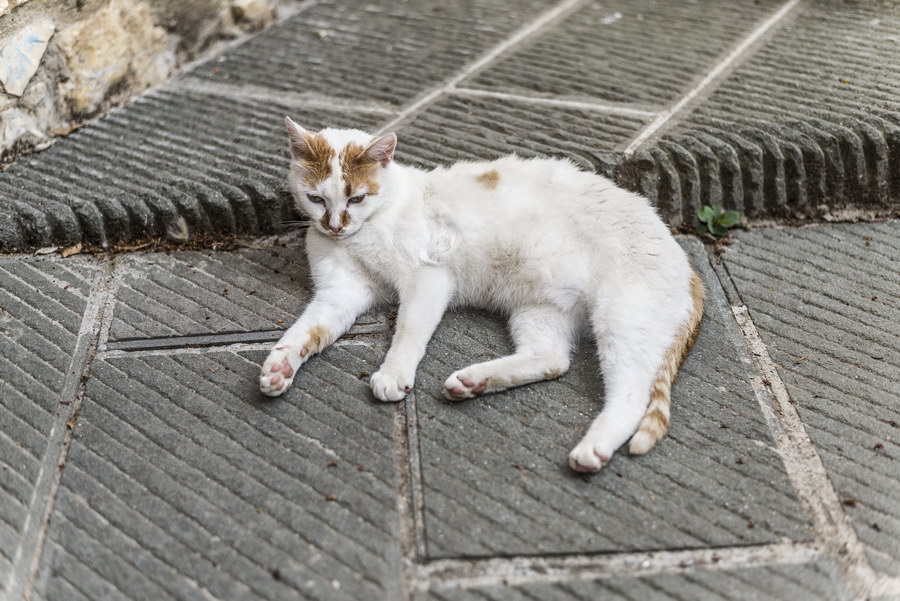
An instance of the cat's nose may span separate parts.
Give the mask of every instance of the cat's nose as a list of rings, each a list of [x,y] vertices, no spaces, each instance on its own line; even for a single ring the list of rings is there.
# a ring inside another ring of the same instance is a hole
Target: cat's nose
[[[336,226],[329,224],[329,228],[332,232],[337,233],[338,233],[343,230],[343,226],[341,225]]]

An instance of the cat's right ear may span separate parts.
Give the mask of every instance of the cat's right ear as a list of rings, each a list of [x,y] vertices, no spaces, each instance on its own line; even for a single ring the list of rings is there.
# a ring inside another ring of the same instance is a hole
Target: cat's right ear
[[[297,124],[288,116],[285,116],[285,124],[289,133],[290,143],[290,151],[293,158],[297,160],[301,160],[309,154],[309,148],[308,139],[312,134]]]

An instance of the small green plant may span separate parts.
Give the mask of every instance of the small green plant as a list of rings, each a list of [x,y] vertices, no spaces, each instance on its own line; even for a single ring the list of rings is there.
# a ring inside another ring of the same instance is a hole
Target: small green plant
[[[741,219],[741,213],[733,210],[724,210],[719,207],[712,207],[708,205],[704,205],[699,209],[697,213],[699,221],[705,225],[710,234],[721,238],[727,234],[729,229],[739,224]]]

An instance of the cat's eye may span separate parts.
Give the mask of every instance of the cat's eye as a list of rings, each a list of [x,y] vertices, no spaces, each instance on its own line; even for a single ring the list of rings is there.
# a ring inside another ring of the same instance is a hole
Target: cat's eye
[[[309,194],[307,194],[308,199],[312,202],[316,204],[320,204],[324,205],[325,204],[325,200],[323,197],[315,195]]]
[[[359,195],[348,199],[348,203],[352,204],[356,204],[360,203],[365,199],[366,195],[364,193],[363,195]]]

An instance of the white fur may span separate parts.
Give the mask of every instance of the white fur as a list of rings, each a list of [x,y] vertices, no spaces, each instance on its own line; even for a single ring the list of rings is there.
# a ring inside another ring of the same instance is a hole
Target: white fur
[[[516,354],[464,368],[449,376],[444,391],[448,398],[459,399],[553,377],[568,369],[571,350],[578,332],[590,328],[597,339],[606,398],[604,409],[569,456],[573,469],[596,471],[632,436],[647,408],[650,388],[665,354],[691,310],[690,269],[686,256],[646,199],[622,189],[604,177],[579,170],[570,161],[554,159],[522,159],[512,156],[489,162],[465,162],[427,172],[392,162],[378,172],[379,193],[348,208],[339,169],[313,193],[327,196],[331,211],[349,209],[352,220],[343,233],[334,236],[318,223],[325,209],[307,200],[300,167],[295,161],[289,181],[299,209],[312,219],[306,244],[316,289],[314,300],[276,346],[263,368],[261,389],[272,396],[283,393],[292,381],[281,368],[286,358],[293,373],[306,358],[293,351],[305,344],[310,326],[326,326],[335,340],[370,306],[384,300],[400,302],[396,332],[382,367],[371,378],[372,393],[382,401],[400,401],[412,387],[427,344],[447,306],[475,306],[508,313]],[[356,130],[326,130],[322,132],[338,152],[350,140],[367,145],[373,138]],[[495,189],[489,189],[477,178],[494,169],[499,177]]]

